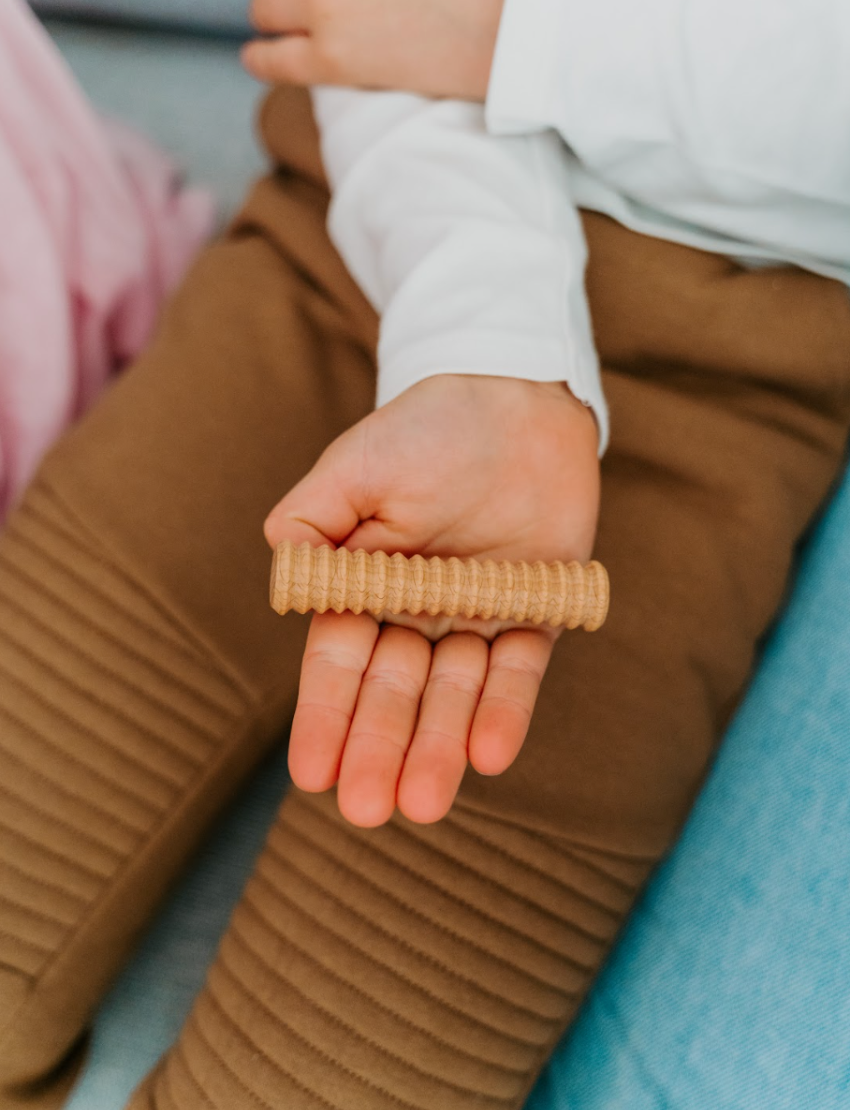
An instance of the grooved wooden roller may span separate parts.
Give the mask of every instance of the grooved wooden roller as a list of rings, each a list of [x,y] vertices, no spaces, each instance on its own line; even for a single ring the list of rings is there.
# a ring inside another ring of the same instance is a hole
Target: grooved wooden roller
[[[554,627],[599,629],[607,615],[609,595],[608,575],[597,561],[584,566],[577,562],[550,564],[467,559],[393,555],[317,547],[304,543],[297,547],[288,541],[278,545],[273,558],[270,599],[275,612],[367,611],[374,615],[401,613],[473,617],[549,624]]]

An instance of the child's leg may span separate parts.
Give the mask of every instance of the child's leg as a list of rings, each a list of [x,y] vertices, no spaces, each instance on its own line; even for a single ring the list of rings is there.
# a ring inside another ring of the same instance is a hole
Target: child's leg
[[[610,623],[598,635],[566,634],[559,643],[525,748],[512,770],[495,780],[468,775],[457,805],[446,820],[426,828],[398,819],[375,831],[356,830],[338,818],[332,796],[288,796],[180,1041],[132,1100],[133,1110],[399,1110],[505,1110],[519,1107],[548,1052],[571,1018],[651,867],[671,842],[699,786],[715,742],[745,683],[756,643],[782,599],[794,547],[839,469],[850,416],[850,303],[844,288],[794,271],[747,275],[719,258],[634,236],[601,217],[587,217],[591,262],[589,288],[613,413],[613,439],[604,467],[603,514],[597,554],[612,571]]]
[[[164,892],[220,809],[281,731],[293,704],[306,620],[277,618],[267,605],[270,553],[261,534],[265,512],[309,469],[324,446],[372,407],[374,319],[324,236],[325,193],[317,186],[295,176],[262,184],[235,230],[201,259],[169,311],[153,348],[49,458],[0,542],[0,1108],[58,1106],[75,1061],[47,1077],[73,1047],[108,983]]]

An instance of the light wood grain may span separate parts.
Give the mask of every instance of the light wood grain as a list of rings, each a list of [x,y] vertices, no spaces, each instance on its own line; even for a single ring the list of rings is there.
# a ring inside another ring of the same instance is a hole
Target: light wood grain
[[[393,555],[382,552],[335,550],[326,545],[316,548],[307,543],[297,546],[288,541],[277,546],[273,559],[270,598],[275,612],[368,612],[376,616],[401,613],[473,617],[591,630],[599,629],[607,616],[609,598],[608,576],[603,566],[595,561],[583,566],[577,562],[550,564],[467,559]]]

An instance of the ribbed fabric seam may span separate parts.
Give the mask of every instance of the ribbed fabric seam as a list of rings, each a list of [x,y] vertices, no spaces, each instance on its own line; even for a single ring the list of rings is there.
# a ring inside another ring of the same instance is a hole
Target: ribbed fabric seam
[[[455,969],[437,959],[429,953],[415,947],[407,941],[393,935],[384,927],[355,909],[325,888],[314,882],[312,875],[308,875],[295,865],[291,865],[291,870],[295,871],[306,881],[319,888],[325,897],[386,938],[389,942],[410,953],[449,977],[477,990],[491,999],[537,1022],[548,1024],[552,1018],[497,994],[476,981],[465,976]],[[363,950],[303,909],[303,913],[332,932],[339,942],[347,945],[363,956],[369,956]],[[251,881],[266,886],[278,897],[285,901],[289,901],[261,872],[255,871]],[[409,987],[418,988],[416,981],[394,972]],[[431,992],[424,992],[441,1004],[442,1000]],[[453,1012],[464,1018],[470,1016],[455,1008]],[[276,854],[277,861],[285,866],[289,863]],[[256,912],[262,916],[262,911],[255,906]],[[532,1046],[537,1042],[524,1042]],[[483,1023],[486,1028],[493,1028]]]
[[[32,588],[48,596],[57,609],[62,609],[90,630],[137,662],[170,681],[191,698],[211,704],[216,711],[226,715],[233,712],[231,706],[215,700],[203,690],[190,684],[186,677],[160,665],[153,655],[147,656],[138,651],[128,642],[114,635],[108,627],[92,620],[91,615],[75,608],[66,601],[63,595],[44,582],[36,582],[29,573],[10,560],[6,550],[0,559],[10,571],[21,579],[25,579]],[[176,653],[196,671],[206,674],[203,657],[161,634],[139,616],[138,611],[126,609],[94,587],[70,566],[55,559],[49,551],[38,548],[19,529],[12,537],[17,544],[57,567],[83,590],[97,597],[104,606],[118,611],[127,623],[135,623],[146,635]],[[241,705],[246,701],[245,693],[232,685],[229,676],[223,675]]]
[[[53,489],[42,480],[39,486],[45,497],[54,501],[67,515],[72,517],[79,530],[88,536],[90,545],[89,557],[109,567],[110,571],[129,585],[133,591],[144,597],[149,605],[158,612],[166,624],[179,629],[179,634],[192,642],[195,651],[201,660],[215,659],[219,676],[247,704],[252,704],[253,694],[242,678],[219,654],[211,643],[201,636],[183,619],[175,614],[171,607],[164,605],[162,601],[139,581],[124,570],[118,558],[109,550],[109,560],[102,556],[98,557],[91,555],[91,549],[96,543],[98,550],[106,550],[105,537],[95,537],[90,526],[80,518],[76,511]],[[32,509],[32,486],[30,496],[24,503]],[[76,546],[80,547],[80,539],[75,539]],[[160,634],[161,641],[164,636]],[[137,618],[137,623],[142,624]]]
[[[63,724],[69,727],[78,734],[84,734],[102,747],[106,748],[114,757],[128,765],[128,770],[132,773],[142,772],[160,785],[168,794],[169,801],[179,791],[181,784],[172,782],[132,757],[119,747],[111,745],[102,737],[86,729],[75,719],[64,714],[32,687],[22,682],[15,676],[4,672],[8,680],[14,684],[47,712],[59,717]],[[158,807],[134,795],[120,784],[115,782],[96,770],[92,770],[92,774],[113,788],[127,794],[131,799],[135,798],[138,804],[146,806],[159,813]],[[90,764],[76,755],[72,756],[64,749],[58,749],[61,755],[85,768],[87,772],[91,770]],[[26,730],[31,731],[30,725],[4,707],[0,712],[5,713],[6,717]],[[43,734],[36,733],[40,742],[47,748],[55,748],[55,744]]]
[[[290,1036],[325,1063],[367,1090],[375,1092],[403,1110],[431,1110],[431,1108],[406,1101],[378,1084],[359,1074],[337,1060],[326,1051],[312,1042],[302,1033],[272,1011],[256,997],[248,995],[246,1001],[278,1026],[288,1032]],[[228,1024],[237,1031],[238,1035],[264,1057],[273,1070],[292,1078],[290,1074],[275,1061],[270,1059],[255,1041],[235,1023],[215,994],[212,981],[208,979],[205,992],[206,997],[211,1001]]]
[[[599,864],[593,861],[582,857],[578,848],[568,845],[559,839],[556,849],[551,840],[535,830],[527,829],[526,833],[531,839],[546,846],[550,850],[558,852],[578,865],[583,867],[600,878],[623,891],[630,899],[634,898],[637,886],[607,871]],[[641,862],[640,860],[628,861],[624,859],[624,862]]]
[[[85,899],[61,887],[56,883],[40,878],[34,878],[31,874],[5,859],[0,859],[0,872],[6,870],[10,871],[24,879],[47,890],[66,898],[70,901],[75,903],[82,908],[87,904]]]
[[[106,810],[100,806],[51,779],[41,771],[32,767],[19,757],[15,752],[7,751],[0,742],[0,750],[3,754],[4,758],[24,769],[26,773],[31,775],[40,782],[64,797],[72,800],[97,814],[124,831],[137,837],[143,835],[144,829],[137,828]],[[0,717],[12,717],[0,708]],[[129,794],[128,790],[123,793]]]
[[[160,812],[159,808],[134,794],[120,782],[114,781],[98,769],[79,757],[78,753],[71,754],[64,749],[59,749],[27,722],[0,704],[0,716],[11,722],[29,737],[30,741],[47,748],[51,753],[58,752],[60,758],[81,768],[96,781],[118,794],[123,795],[134,804],[154,817]],[[0,751],[28,769],[28,764],[2,746],[0,741]],[[129,824],[128,829],[134,829]]]
[[[88,702],[125,725],[131,727],[139,734],[166,751],[178,761],[186,764],[188,770],[193,771],[202,765],[211,744],[200,757],[189,756],[156,732],[125,712],[116,705],[111,704],[93,690],[82,685],[57,670],[28,646],[10,636],[7,628],[6,636],[19,652],[44,670],[55,682],[75,692]],[[141,695],[144,701],[147,697],[147,693],[139,687],[134,690]]]
[[[427,1071],[349,1025],[340,1017],[319,1004],[315,999],[311,998],[292,982],[285,979],[263,960],[261,956],[249,948],[246,942],[236,932],[231,932],[231,940],[240,945],[249,958],[274,980],[289,989],[320,1014],[332,1025],[340,1029],[356,1041],[361,1042],[381,1055],[408,1069],[412,1072],[465,1096],[482,1094],[482,1092],[464,1086]],[[226,952],[223,948],[219,958],[219,966],[237,983],[246,991],[251,990],[234,968],[228,966]],[[513,1100],[494,1095],[483,1096],[501,1104],[508,1104]],[[509,1074],[520,1076],[525,1075],[523,1071]]]
[[[574,844],[571,850],[577,853],[577,857],[580,861],[584,852],[601,855],[602,857],[630,864],[651,865],[657,860],[654,855],[647,856],[640,854],[634,854],[595,845],[588,845]],[[532,835],[537,839],[543,839],[539,832],[534,831]]]
[[[571,997],[570,993],[554,987],[546,980],[479,945],[473,940],[457,933],[448,926],[427,916],[374,882],[361,871],[352,868],[349,861],[348,867],[363,885],[408,913],[415,919],[459,944],[527,979],[558,997],[567,998]],[[286,831],[321,856],[338,866],[346,867],[346,863],[289,826]],[[571,958],[558,956],[580,972],[587,973],[590,969],[584,967]],[[283,861],[282,853],[269,841],[267,849],[279,862]],[[328,889],[313,877],[314,884],[321,890],[329,894]]]
[[[137,583],[113,562],[93,553],[69,527],[47,517],[34,507],[31,498],[24,500],[16,510],[14,517],[7,530],[6,537],[28,549],[77,584],[83,591],[96,597],[108,608],[116,609],[128,622],[135,622],[156,641],[178,652],[186,661],[196,665],[202,654],[198,646],[193,644],[191,648],[181,641],[176,631],[173,639],[159,628],[146,622],[135,610],[119,602],[96,586],[70,563],[62,562],[55,557],[50,550],[21,528],[22,521],[26,525],[27,519],[37,527],[64,540],[68,546],[84,552],[91,562],[106,568],[126,585],[142,593]],[[161,606],[151,606],[160,610]]]
[[[81,723],[47,698],[39,691],[24,682],[16,676],[4,670],[5,679],[13,683],[28,696],[76,732],[83,732],[122,758],[132,767],[145,773],[171,791],[178,792],[182,787],[184,779],[173,780],[165,776],[161,771],[153,769],[130,755],[120,747],[110,744],[102,737],[84,728]],[[133,721],[125,722],[132,726]],[[197,770],[194,765],[191,770]]]
[[[340,945],[349,947],[363,959],[400,981],[409,990],[417,992],[463,1021],[474,1024],[496,1036],[509,1040],[511,1036],[477,1016],[461,1010],[425,987],[394,969],[381,964],[372,954],[359,947],[348,938],[338,933],[324,922],[286,896],[262,876],[255,874],[251,881],[269,888],[276,898],[290,908],[295,910],[332,936]],[[516,1011],[544,1024],[550,1023],[552,1019],[542,1018],[532,1011],[496,995],[472,980],[467,979],[428,955],[419,953],[408,944],[401,942],[401,947],[412,952],[424,961],[463,983],[474,987],[483,994]],[[257,906],[250,902],[250,891],[241,904],[241,909],[251,911],[269,930],[274,931],[274,925]],[[513,1039],[522,1046],[531,1049],[536,1049],[537,1043],[514,1035]],[[361,915],[351,910],[353,915],[370,924],[379,932],[393,940],[390,934]],[[332,898],[339,905],[343,905],[338,899]]]
[[[176,1046],[176,1054],[182,1061],[184,1072],[188,1077],[194,1088],[203,1100],[205,1105],[212,1110],[221,1110],[207,1095],[201,1086],[188,1058],[188,1054],[184,1051],[181,1037]],[[180,1106],[171,1088],[171,1078],[169,1069],[166,1061],[163,1071],[162,1086],[167,1088],[168,1098],[174,1110],[189,1110]],[[200,1030],[196,1021],[190,1019],[191,1024],[197,1031],[197,1035],[206,1048],[219,1062],[222,1069],[230,1073],[219,1056],[212,1048]],[[249,1090],[249,1096],[254,1104],[264,1110],[273,1110],[262,1100],[252,1095]],[[161,1110],[156,1105],[156,1099],[153,1100],[152,1109]]]
[[[242,1078],[231,1068],[226,1060],[211,1043],[198,1015],[197,1004],[192,1016],[192,1024],[202,1042],[210,1053],[217,1061],[219,1065],[250,1098],[253,1103],[265,1110],[280,1110],[280,1107],[274,1107],[248,1088]],[[284,1078],[290,1080],[294,1086],[330,1110],[345,1110],[331,1103],[321,1095],[311,1089],[280,1065],[272,1065],[272,1069]],[[249,1045],[259,1054],[257,1047],[247,1038],[206,989],[201,999],[206,998],[219,1014],[244,1042]],[[197,1082],[193,1072],[191,1077]],[[188,1055],[184,1053],[184,1061]]]
[[[559,1024],[554,1024],[549,1037],[539,1046],[536,1062],[529,1070],[526,1084],[517,1107],[524,1107],[542,1070],[551,1057],[570,1024],[576,1017],[579,1006],[578,1004],[570,1014],[565,1014],[563,1019]],[[584,1000],[577,1000],[579,1004]]]
[[[618,923],[622,916],[623,908],[612,908],[596,898],[580,891],[575,887],[560,878],[556,878],[534,864],[514,855],[506,848],[492,842],[475,832],[452,820],[452,814],[450,813],[442,820],[459,830],[461,834],[519,868],[533,872],[541,879],[548,882],[556,890],[564,891],[577,896],[599,911],[611,917]],[[405,827],[404,830],[406,834],[418,840],[414,831]],[[447,856],[457,862],[463,864],[453,856]],[[429,844],[423,840],[419,842]],[[620,885],[612,882],[612,885]]]
[[[50,934],[46,942],[51,950],[55,944],[62,942],[70,927],[67,922],[57,920],[51,915],[35,911],[27,906],[23,906],[11,899],[4,898],[0,900],[4,907],[5,911],[2,918],[5,923],[5,936],[10,937],[17,937],[19,941],[26,943],[32,939],[33,943],[40,945],[46,941],[38,939],[38,931],[46,931]]]
[[[24,978],[27,982],[31,981],[33,973],[27,972],[19,966],[12,965],[0,959],[0,972],[7,972],[19,980]]]
[[[170,1076],[164,1066],[165,1061],[163,1057],[149,1074],[144,1082],[145,1097],[145,1110],[165,1110],[164,1102],[174,1110],[181,1110],[176,1101],[171,1089]],[[212,1108],[213,1105],[202,1090],[195,1083],[195,1088],[203,1099],[205,1106]],[[179,1042],[175,1049],[175,1055],[179,1050]],[[194,1083],[194,1079],[190,1073],[190,1078]]]
[[[286,943],[304,959],[330,978],[364,998],[376,1009],[381,1011],[394,1021],[437,1045],[483,1067],[490,1067],[507,1075],[517,1077],[525,1075],[525,1069],[512,1068],[505,1065],[471,1053],[466,1049],[440,1037],[434,1032],[414,1023],[408,1017],[397,1012],[318,960],[314,955],[287,936]],[[419,988],[424,995],[452,1012],[462,1020],[470,1021],[506,1040],[512,1039],[506,1034],[497,1032],[476,1018],[469,1018],[456,1009],[443,1006],[442,1002],[429,992]],[[254,916],[262,928],[274,934],[268,921],[258,913],[254,906],[244,900],[239,910]],[[235,925],[230,930],[231,939],[236,938],[242,946],[261,959],[246,937],[237,933]],[[389,968],[381,969],[404,982],[403,978]],[[517,1042],[530,1048],[537,1046],[514,1038]],[[282,900],[292,907],[296,904],[281,895]],[[314,922],[314,917],[305,911],[300,912]],[[281,979],[279,973],[274,972],[275,977]],[[372,963],[378,964],[373,958]]]
[[[549,837],[531,828],[498,819],[509,828],[518,828],[523,835],[543,845],[550,851],[562,854],[577,864],[585,866],[591,872],[612,885],[622,890],[632,900],[639,885],[632,885],[618,876],[610,874],[598,865],[575,854],[582,849],[576,845],[574,849],[565,845],[561,838]],[[465,811],[476,821],[483,820],[482,815],[474,809],[470,808]],[[461,827],[466,827],[462,825],[463,806],[456,802],[453,817],[461,816]],[[632,862],[652,864],[654,860],[649,858],[645,862],[635,858]],[[489,843],[483,836],[484,843]]]
[[[517,927],[495,916],[442,886],[430,877],[402,863],[373,843],[364,842],[367,849],[398,868],[415,880],[420,881],[451,901],[516,935],[530,945],[538,948],[544,953],[558,959],[564,958],[562,952],[523,932]],[[556,924],[572,930],[590,942],[603,947],[606,940],[576,924],[540,907],[535,903],[521,897],[508,887],[503,886],[494,879],[456,861],[446,854],[448,859],[481,882],[494,888],[496,892],[506,894],[520,904],[524,904]],[[576,965],[582,970],[587,970],[580,965]]]
[[[4,930],[0,929],[0,937],[31,951],[35,952],[43,956],[50,952],[50,947],[46,948],[31,941],[24,940]],[[17,975],[21,975],[21,969],[13,969]],[[28,980],[31,975],[27,974]]]
[[[119,865],[117,869],[107,875],[106,894],[110,891],[112,885],[120,879],[125,869],[134,863],[133,856],[120,856],[118,861]],[[164,819],[167,821],[172,811],[170,808],[160,812],[158,824],[147,833],[146,840],[150,841],[160,830]],[[62,948],[52,953],[51,958],[45,966],[39,971],[39,976],[47,974],[55,961],[61,957],[66,949]],[[100,893],[89,905],[89,917],[98,912],[102,900],[104,896],[103,885]],[[219,752],[219,758],[205,769],[205,774],[210,775],[216,774],[222,757]],[[240,739],[244,740],[254,726],[254,721],[247,727],[243,727]],[[72,944],[80,928],[74,930],[68,941]],[[85,926],[87,918],[80,923],[80,927]],[[262,706],[258,715],[262,717]],[[184,786],[183,795],[187,792]]]
[[[73,927],[73,919],[69,921],[55,916],[55,914],[42,909],[35,909],[31,906],[10,895],[3,890],[0,894],[0,905],[4,905],[9,908],[28,917],[45,922],[66,932]]]
[[[606,871],[602,865],[587,858],[584,853],[591,853],[627,864],[650,868],[657,861],[653,858],[630,857],[601,849],[595,848],[583,848],[575,846],[560,846],[559,850],[567,857],[613,884],[619,886],[632,900],[640,887],[640,883],[632,884]],[[544,839],[535,833],[536,839]]]
[[[75,836],[93,846],[106,855],[114,858],[117,864],[122,858],[122,854],[116,854],[114,850],[107,845],[102,843],[88,833],[84,832],[53,814],[37,805],[30,799],[27,803],[30,808],[48,823]],[[20,801],[20,799],[0,783],[0,794],[15,801]]]
[[[31,624],[39,628],[52,639],[64,645],[96,671],[112,681],[120,684],[133,693],[142,697],[156,707],[164,714],[183,724],[185,728],[213,744],[217,736],[209,729],[188,717],[180,710],[168,704],[146,688],[131,680],[125,675],[109,666],[90,652],[86,651],[55,628],[48,625],[11,598],[7,592],[0,595],[0,604],[4,604],[17,611]],[[192,692],[191,696],[209,709],[211,704],[200,694]],[[226,712],[213,705],[213,709],[227,719],[236,719],[231,712]],[[98,633],[100,632],[84,619],[79,622],[85,627]],[[151,667],[159,675],[171,680],[172,676],[161,670]],[[103,637],[108,643],[117,644],[115,638]],[[138,655],[128,651],[128,654],[138,662]],[[80,611],[69,609],[73,616],[79,616]],[[172,685],[180,687],[179,683],[172,680]]]
[[[34,849],[47,855],[58,861],[64,866],[76,869],[100,885],[109,878],[112,872],[108,871],[102,874],[81,863],[72,857],[64,855],[53,848],[43,844],[17,829],[4,823],[0,816],[0,827],[9,835],[22,841]]]
[[[527,907],[559,926],[571,929],[591,942],[604,946],[607,940],[543,907],[500,883],[493,876],[484,874],[423,840],[411,837],[417,843],[437,856],[441,856],[483,884]],[[477,913],[496,924],[501,925],[543,951],[560,959],[561,952],[524,933],[517,928],[495,917],[438,884],[435,880],[401,862],[386,852],[378,845],[363,838],[358,838],[358,842],[405,873],[438,891],[445,897]],[[310,812],[315,814],[328,825],[336,827],[335,822],[320,811],[310,808]],[[406,832],[400,825],[394,824],[391,831],[405,836]],[[580,901],[584,900],[580,892],[571,891]]]
[[[351,862],[342,860],[324,847],[312,841],[286,821],[287,831],[320,855],[336,864],[354,871],[361,882],[370,889],[426,925],[492,961],[519,974],[558,997],[569,998],[560,988],[554,987],[544,978],[510,962],[504,957],[492,952],[471,938],[466,937],[407,903],[364,874],[361,870],[353,868]],[[535,942],[529,942],[544,953],[560,962],[566,962],[582,973],[592,975],[595,969],[582,964],[571,956],[551,950]],[[461,905],[477,916],[500,927],[501,923],[476,907],[464,903],[459,899],[446,895],[449,900]],[[504,926],[505,931],[521,938],[526,939],[516,928]],[[433,882],[425,882],[429,886],[443,893]],[[279,858],[281,853],[273,849],[275,855]]]
[[[387,861],[412,878],[423,883],[451,901],[497,926],[504,928],[545,954],[558,959],[564,958],[561,951],[525,933],[515,926],[497,917],[442,886],[429,876],[402,863],[375,844],[364,840],[360,841],[369,851]],[[498,893],[506,894],[521,905],[525,905],[556,924],[573,931],[592,943],[603,947],[606,940],[574,923],[540,907],[535,903],[516,894],[511,888],[503,886],[494,879],[456,861],[446,854],[445,859],[450,860],[485,885],[489,885]],[[585,971],[581,964],[575,965]]]
[[[550,834],[502,816],[496,817],[463,798],[459,798],[451,812],[456,816],[467,816],[474,821],[481,821],[486,819],[488,823],[498,823],[510,828],[516,828],[523,834],[551,848],[551,841],[560,839],[560,834]],[[655,857],[638,855],[598,848],[593,845],[584,845],[573,842],[577,851],[596,851],[615,859],[620,859],[625,862],[650,863],[655,862]],[[603,873],[603,877],[609,877]]]

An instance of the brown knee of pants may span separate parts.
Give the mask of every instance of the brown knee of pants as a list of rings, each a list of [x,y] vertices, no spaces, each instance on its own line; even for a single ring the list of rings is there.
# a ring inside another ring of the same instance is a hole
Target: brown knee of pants
[[[513,768],[495,780],[469,774],[450,817],[426,828],[398,818],[379,830],[356,830],[339,819],[332,796],[288,796],[179,1042],[131,1101],[133,1110],[201,1107],[348,1110],[519,1108],[551,1047],[573,1015],[648,872],[675,836],[706,771],[717,737],[744,686],[759,639],[782,600],[796,543],[827,493],[841,463],[850,415],[850,305],[845,288],[790,269],[750,274],[720,258],[631,234],[601,216],[584,217],[591,257],[587,285],[612,413],[612,443],[603,465],[603,503],[597,553],[612,573],[613,597],[610,621],[598,635],[564,635],[547,674],[528,740]],[[288,158],[290,93],[278,93],[265,120],[272,148],[284,164]]]
[[[290,175],[261,183],[230,233],[203,255],[168,311],[151,349],[50,456],[0,539],[0,1107],[58,1105],[76,1062],[74,1048],[100,998],[160,899],[223,805],[283,730],[296,692],[305,621],[282,622],[267,606],[269,553],[261,531],[265,513],[311,466],[323,447],[373,406],[375,320],[324,237],[325,193],[303,176]]]
[[[838,468],[846,427],[850,312],[843,289],[803,274],[747,275],[719,259],[630,235],[600,217],[588,217],[589,288],[614,418],[598,553],[612,569],[616,602],[604,634],[562,638],[524,751],[510,773],[492,781],[470,776],[450,819],[428,829],[400,821],[368,835],[342,825],[329,798],[287,800],[180,1044],[138,1096],[139,1105],[325,1107],[519,1105],[549,1047],[571,1016],[650,866],[670,841],[697,789],[718,730],[746,677],[754,645],[782,596],[792,548]],[[213,816],[273,737],[292,702],[303,627],[268,614],[262,516],[334,436],[369,408],[373,390],[374,319],[323,236],[325,196],[306,101],[280,92],[265,112],[266,135],[282,169],[259,187],[228,239],[207,253],[176,300],[150,353],[49,460],[0,546],[3,783],[10,792],[0,843],[5,869],[3,932],[5,1039],[0,1045],[1,1106],[56,1105],[61,1086],[43,1079],[70,1048],[154,904]]]

